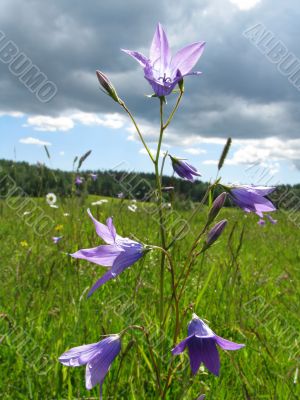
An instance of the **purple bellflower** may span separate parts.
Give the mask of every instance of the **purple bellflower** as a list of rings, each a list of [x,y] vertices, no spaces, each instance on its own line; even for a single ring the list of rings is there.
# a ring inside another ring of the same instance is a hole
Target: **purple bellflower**
[[[54,244],[58,244],[59,240],[60,242],[61,240],[63,237],[64,236],[61,236],[57,237],[52,237],[52,240]]]
[[[257,186],[242,185],[238,185],[236,186],[230,186],[226,188],[229,192],[230,197],[234,203],[248,213],[252,212],[256,213],[259,217],[263,218],[263,213],[275,211],[276,209],[272,202],[265,197],[271,193],[277,188],[273,187]]]
[[[77,185],[81,185],[83,182],[83,178],[79,176],[77,176],[75,180],[75,184]]]
[[[256,223],[261,226],[265,226],[266,225],[266,221],[263,219],[258,219],[260,220]]]
[[[142,244],[128,238],[124,238],[118,235],[114,226],[112,218],[108,218],[105,225],[96,220],[92,215],[88,208],[88,213],[95,226],[96,232],[107,244],[92,248],[86,249],[82,249],[70,255],[73,257],[87,260],[91,262],[102,266],[109,267],[109,269],[94,285],[89,292],[88,297],[98,288],[108,281],[115,278],[127,268],[136,262],[144,255],[147,250]]]
[[[151,44],[149,58],[136,51],[121,49],[126,53],[135,59],[143,68],[146,80],[150,83],[155,93],[159,97],[169,95],[178,83],[182,80],[184,76],[191,75],[198,75],[202,72],[190,72],[197,62],[204,50],[205,42],[197,42],[189,45],[180,50],[172,57],[171,54],[167,37],[165,32],[160,23],[158,24]]]
[[[169,155],[171,159],[172,163],[172,166],[175,172],[181,177],[192,182],[194,181],[194,176],[201,176],[201,175],[197,170],[197,169],[186,162],[185,160],[177,158],[173,156]]]
[[[66,366],[76,367],[86,365],[86,373],[85,377],[86,389],[91,390],[97,383],[101,386],[108,371],[112,363],[121,350],[121,341],[119,335],[112,335],[107,337],[99,342],[91,344],[75,347],[62,354],[59,358],[60,363]]]
[[[97,180],[97,176],[99,175],[92,173],[91,172],[90,176],[94,182],[95,181]]]
[[[219,375],[220,366],[220,362],[217,345],[225,350],[237,350],[245,346],[242,344],[238,344],[225,339],[217,335],[195,314],[194,314],[188,326],[188,337],[179,343],[172,351],[173,355],[177,355],[181,353],[188,347],[190,361],[190,365],[193,376],[196,374],[202,362],[210,372],[217,376]]]

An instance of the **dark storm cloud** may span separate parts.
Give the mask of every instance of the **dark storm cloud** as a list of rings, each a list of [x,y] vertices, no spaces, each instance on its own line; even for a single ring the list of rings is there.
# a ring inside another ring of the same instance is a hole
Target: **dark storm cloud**
[[[103,95],[99,90],[94,71],[99,68],[109,75],[117,87],[119,93],[139,117],[151,122],[156,119],[156,100],[148,100],[142,96],[151,92],[140,70],[134,61],[120,51],[121,47],[142,51],[147,54],[156,23],[162,22],[170,36],[171,46],[177,48],[198,40],[207,40],[207,47],[197,67],[204,72],[200,78],[192,77],[186,79],[186,93],[181,112],[175,119],[174,128],[183,135],[191,133],[206,136],[229,136],[244,138],[256,138],[275,136],[295,138],[299,136],[300,123],[298,113],[300,93],[252,43],[243,36],[243,30],[262,22],[273,33],[275,38],[283,41],[289,51],[300,57],[298,42],[299,30],[299,6],[297,1],[262,0],[260,4],[248,11],[240,11],[227,0],[178,1],[176,9],[171,1],[112,0],[108,1],[91,0],[87,1],[54,0],[50,2],[39,0],[2,0],[0,6],[0,28],[41,70],[52,81],[57,85],[58,93],[49,103],[43,104],[21,84],[17,78],[10,73],[6,64],[0,63],[0,109],[9,111],[13,110],[33,114],[58,115],[70,109],[77,109],[87,112],[109,112],[118,111],[117,106]]]

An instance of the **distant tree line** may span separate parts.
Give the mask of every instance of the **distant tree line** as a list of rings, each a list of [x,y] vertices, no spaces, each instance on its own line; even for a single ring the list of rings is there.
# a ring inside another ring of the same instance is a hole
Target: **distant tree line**
[[[104,171],[94,171],[88,170],[77,172],[64,171],[57,169],[51,169],[42,164],[38,164],[32,165],[26,162],[16,162],[8,160],[0,160],[0,194],[4,195],[7,190],[5,186],[8,180],[4,178],[8,176],[15,182],[16,186],[20,187],[26,195],[33,197],[41,197],[51,192],[57,195],[67,197],[73,194],[89,194],[116,197],[122,193],[125,198],[135,198],[139,200],[145,200],[150,199],[149,193],[153,193],[155,186],[155,175],[151,173],[140,173],[108,170]],[[164,176],[162,182],[164,188],[174,187],[176,194],[180,201],[189,201],[198,202],[204,195],[208,186],[208,182],[202,182],[198,180],[193,183],[175,177]],[[295,185],[280,185],[272,197],[273,201],[278,204],[281,208],[292,208],[296,211],[300,211],[300,184]],[[84,178],[81,185],[75,185],[75,180],[77,176]],[[97,178],[94,181],[91,174],[97,174]],[[219,194],[221,189],[215,190],[215,195]],[[168,192],[170,197],[172,192]]]

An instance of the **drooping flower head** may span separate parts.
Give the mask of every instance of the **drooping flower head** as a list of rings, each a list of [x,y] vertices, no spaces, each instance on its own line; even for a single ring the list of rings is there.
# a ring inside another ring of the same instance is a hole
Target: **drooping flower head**
[[[61,240],[63,237],[64,236],[61,236],[57,237],[52,237],[52,240],[54,244],[58,244]]]
[[[217,376],[219,375],[220,366],[220,362],[217,345],[225,350],[237,350],[245,346],[242,344],[234,343],[217,335],[195,314],[194,314],[188,326],[188,336],[175,347],[172,351],[173,355],[177,355],[181,353],[188,347],[191,371],[193,375],[196,374],[202,362],[210,372]]]
[[[157,96],[166,96],[170,94],[177,84],[181,81],[184,76],[191,75],[198,75],[202,72],[191,72],[191,70],[195,65],[202,54],[205,46],[205,42],[197,42],[189,45],[180,50],[172,57],[171,54],[167,37],[165,32],[161,24],[158,24],[154,35],[150,49],[149,58],[136,51],[121,49],[135,59],[144,69],[144,75],[152,87]]]
[[[258,219],[260,220],[256,223],[261,226],[265,226],[266,225],[266,221],[263,219]]]
[[[87,249],[83,249],[71,254],[72,257],[77,258],[84,259],[96,264],[110,268],[94,285],[91,289],[88,295],[89,296],[98,288],[108,281],[115,278],[127,268],[136,262],[145,254],[147,250],[142,244],[128,238],[123,238],[117,234],[112,218],[108,218],[105,225],[96,220],[92,215],[88,208],[88,213],[94,224],[97,234],[108,244]]]
[[[83,177],[77,176],[75,180],[75,184],[77,185],[81,185],[83,183],[84,179],[82,178]]]
[[[97,174],[91,173],[90,175],[93,181],[96,181],[98,176]]]
[[[76,367],[86,365],[86,373],[85,377],[86,389],[90,390],[99,383],[101,386],[112,363],[121,350],[121,341],[119,335],[112,335],[96,343],[75,347],[62,354],[59,358],[60,363],[66,366]]]
[[[248,213],[252,212],[256,213],[259,217],[263,218],[263,213],[271,212],[276,210],[276,207],[272,204],[273,203],[264,196],[266,196],[273,192],[277,188],[273,187],[242,185],[231,185],[233,186],[225,187],[228,191],[230,197],[234,203]]]
[[[194,181],[194,176],[201,176],[201,175],[197,170],[196,168],[192,166],[184,160],[182,159],[177,158],[173,156],[169,155],[172,163],[172,166],[174,170],[179,176],[192,182]]]

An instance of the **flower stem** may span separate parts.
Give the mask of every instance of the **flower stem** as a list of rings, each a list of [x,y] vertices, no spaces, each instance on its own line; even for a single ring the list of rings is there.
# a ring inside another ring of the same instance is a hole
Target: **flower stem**
[[[140,130],[133,116],[125,104],[121,104],[122,107],[126,112],[129,116],[131,120],[134,125],[137,132],[142,143],[143,143],[144,147],[146,150],[152,162],[155,163],[155,160],[149,148],[146,143]]]
[[[179,106],[181,100],[184,93],[184,90],[181,90],[176,103],[170,115],[163,128],[164,128],[164,130],[166,129],[172,120]]]
[[[162,178],[160,174],[159,167],[159,160],[164,130],[163,117],[163,100],[164,99],[160,98],[160,132],[156,156],[154,164],[155,164],[155,169],[158,203],[159,220],[160,230],[161,242],[161,246],[165,251],[166,245],[166,235],[164,223],[163,209],[162,192],[162,184],[161,180]],[[164,313],[164,279],[165,259],[165,255],[164,251],[161,255],[160,274],[160,327],[163,323]]]
[[[178,297],[176,291],[177,285],[176,287],[175,276],[175,268],[170,253],[166,250],[158,246],[152,246],[152,248],[157,249],[163,252],[166,256],[167,257],[170,269],[171,277],[172,297],[174,299],[175,317],[175,323],[174,340],[173,340],[175,345],[175,341],[176,342],[179,331],[180,322],[179,319],[179,304]]]

